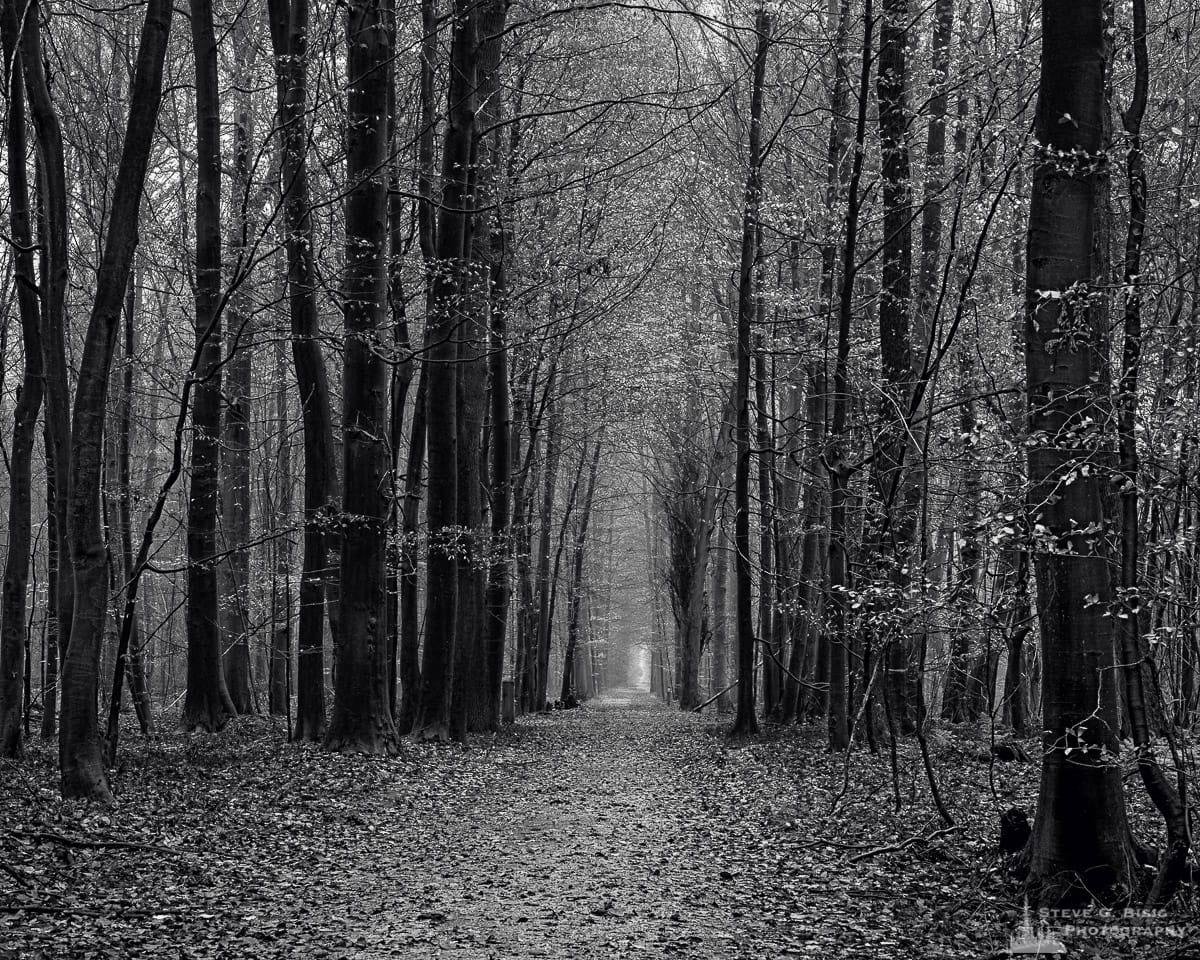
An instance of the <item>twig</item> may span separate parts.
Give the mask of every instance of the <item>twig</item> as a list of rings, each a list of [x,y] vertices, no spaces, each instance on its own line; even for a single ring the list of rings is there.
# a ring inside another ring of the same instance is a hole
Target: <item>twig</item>
[[[23,912],[49,914],[68,914],[100,918],[116,916],[142,917],[164,915],[180,915],[183,911],[178,910],[156,910],[119,908],[111,911],[105,911],[83,907],[62,906],[43,904],[0,904],[0,913],[18,913]]]
[[[735,681],[719,692],[693,709],[692,712],[698,713],[738,685],[739,679]]]
[[[171,848],[158,845],[127,841],[76,839],[49,832],[12,831],[12,835],[26,838],[39,842],[51,842],[74,848],[109,849],[127,849],[170,854],[179,853],[200,852],[194,848],[179,847]]]
[[[10,875],[20,884],[26,886],[30,885],[30,880],[15,868],[0,860],[0,868]]]
[[[899,851],[917,843],[928,843],[948,834],[961,831],[961,826],[950,826],[937,831],[927,836],[916,835],[896,844],[888,845],[874,848],[850,858],[848,863],[855,863],[883,853]]]

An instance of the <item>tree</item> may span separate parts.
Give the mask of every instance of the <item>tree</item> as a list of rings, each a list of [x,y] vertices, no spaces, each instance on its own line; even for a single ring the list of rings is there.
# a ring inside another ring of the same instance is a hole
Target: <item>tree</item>
[[[1028,234],[1025,341],[1027,386],[1029,496],[1043,665],[1043,759],[1037,812],[1029,849],[1029,885],[1040,905],[1122,900],[1133,890],[1135,869],[1122,787],[1113,629],[1103,465],[1106,458],[1105,369],[1108,362],[1104,311],[1097,306],[1106,267],[1098,258],[1097,219],[1107,182],[1099,160],[1108,138],[1105,93],[1109,64],[1103,0],[1046,0],[1043,6],[1040,89],[1036,120],[1038,151],[1034,168]]]
[[[428,521],[430,542],[427,563],[427,607],[420,710],[414,734],[422,740],[448,740],[450,736],[458,593],[459,453],[458,342],[462,334],[461,299],[463,283],[467,281],[467,232],[471,157],[474,132],[477,33],[475,5],[464,0],[455,0],[446,131],[443,152],[443,185],[436,237],[437,265],[426,324],[427,374]]]
[[[335,697],[325,744],[328,749],[374,754],[395,752],[398,743],[390,709],[386,601],[386,575],[389,472],[387,367],[377,344],[388,313],[388,272],[387,159],[390,139],[386,120],[391,36],[386,26],[386,0],[355,0],[347,8],[347,168],[350,181],[345,210],[346,266],[344,275],[343,456],[343,538],[340,573],[340,632],[335,641]]]
[[[850,402],[849,358],[853,313],[853,298],[858,269],[857,247],[862,201],[860,189],[863,170],[874,20],[872,0],[866,0],[863,12],[864,25],[852,167],[848,183],[839,290],[831,420],[825,462],[829,483],[829,588],[828,592],[829,620],[826,663],[829,744],[832,750],[845,750],[849,747],[848,684],[850,633],[848,622],[849,561],[848,483],[853,471],[846,457],[847,422]],[[849,0],[842,0],[834,45],[835,69],[838,73],[848,30]],[[835,87],[833,124],[838,122],[836,105],[842,101]]]
[[[761,189],[763,85],[772,24],[770,17],[761,6],[755,16],[756,43],[753,64],[749,134],[748,170],[745,191],[738,289],[735,402],[735,511],[734,531],[736,596],[736,642],[738,654],[738,684],[737,711],[733,727],[734,734],[753,734],[759,730],[755,710],[754,666],[755,650],[750,559],[750,395],[751,326],[755,311],[756,240]]]
[[[236,95],[233,146],[233,204],[228,247],[232,268],[229,319],[228,351],[224,381],[225,402],[222,420],[221,509],[220,538],[224,555],[218,567],[218,578],[224,678],[237,714],[252,713],[250,634],[253,629],[249,610],[251,513],[251,409],[254,321],[244,276],[235,275],[245,270],[249,247],[251,193],[249,156],[251,116],[248,87],[251,49],[248,17],[239,14],[233,29]]]
[[[9,467],[9,535],[0,608],[0,757],[17,758],[22,752],[22,716],[26,634],[26,599],[30,563],[31,541],[32,461],[37,422],[43,394],[43,368],[40,317],[33,254],[32,214],[27,179],[27,153],[24,85],[18,54],[19,28],[13,2],[5,2],[0,13],[0,32],[3,38],[5,89],[9,92],[6,116],[10,231],[14,247],[16,290],[22,332],[23,372],[16,406]]]
[[[564,707],[577,706],[578,694],[576,683],[577,664],[576,657],[580,642],[584,584],[584,564],[589,524],[594,499],[599,462],[603,444],[603,426],[593,443],[586,487],[579,513],[573,547],[573,571],[570,589],[569,605],[568,638],[564,659],[560,699]]]
[[[68,281],[68,199],[62,125],[51,96],[41,38],[39,5],[33,0],[22,10],[21,59],[30,112],[35,128],[39,175],[40,241],[46,252],[42,259],[42,332],[45,414],[44,429],[50,511],[49,575],[55,607],[48,622],[41,736],[53,737],[55,727],[59,656],[65,660],[65,646],[73,630],[74,590],[68,529],[69,478],[72,435],[71,404],[65,342],[66,300]]]
[[[211,0],[192,0],[190,16],[196,85],[197,140],[195,325],[197,351],[200,356],[192,415],[191,475],[187,522],[188,587],[187,600],[187,689],[181,722],[185,730],[219,731],[236,711],[226,685],[222,661],[217,565],[218,557],[219,476],[221,425],[221,317],[224,306],[221,243],[221,205],[220,110],[217,69],[217,49]]]
[[[325,734],[323,635],[326,609],[336,601],[327,595],[326,582],[329,550],[327,529],[337,508],[338,482],[328,382],[321,346],[317,304],[313,221],[307,159],[310,120],[307,90],[309,14],[308,0],[267,0],[274,55],[281,161],[281,182],[287,240],[289,315],[294,368],[300,397],[304,437],[304,532],[299,600],[296,721],[293,735],[296,740],[322,741]]]
[[[75,398],[69,481],[70,501],[68,537],[76,588],[72,630],[62,674],[62,719],[59,744],[63,796],[105,800],[111,798],[100,751],[96,714],[100,644],[108,611],[107,563],[99,513],[100,482],[107,388],[116,335],[138,238],[139,211],[162,94],[163,67],[173,9],[171,0],[150,0],[140,37],[125,136],[112,200],[97,286],[83,347]]]
[[[913,365],[913,346],[909,319],[912,285],[911,189],[907,129],[908,125],[906,48],[908,43],[908,0],[884,0],[879,26],[880,31],[877,82],[879,110],[883,219],[881,281],[878,314],[883,390],[881,416],[883,423],[874,473],[881,505],[879,555],[887,558],[896,604],[902,604],[911,578],[922,488],[912,462],[912,449],[921,447],[912,435],[921,429],[908,423],[908,412],[918,374]],[[912,719],[909,708],[910,638],[900,633],[903,623],[892,626],[884,655],[886,659],[885,703],[903,730],[911,729]]]

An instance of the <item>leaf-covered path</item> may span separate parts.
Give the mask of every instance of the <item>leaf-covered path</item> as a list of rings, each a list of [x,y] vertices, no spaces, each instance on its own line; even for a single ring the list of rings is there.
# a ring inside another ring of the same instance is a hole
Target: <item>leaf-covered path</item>
[[[1028,765],[989,769],[974,757],[979,745],[941,735],[936,762],[941,788],[959,823],[953,831],[940,830],[912,745],[900,745],[899,779],[893,782],[886,756],[830,756],[819,729],[776,729],[750,744],[729,744],[722,723],[666,708],[644,695],[626,691],[577,710],[524,719],[498,736],[475,739],[469,748],[405,745],[401,757],[366,760],[290,745],[263,720],[241,721],[222,735],[127,744],[125,766],[113,776],[117,806],[101,810],[59,801],[52,753],[43,743],[26,764],[0,766],[0,958],[453,958],[457,960],[660,958],[980,958],[1005,946],[1019,905],[992,843],[996,811],[1015,802],[1030,806],[1036,779]],[[1196,959],[1175,939],[1105,936],[1082,956]]]
[[[366,934],[369,944],[383,955],[390,948],[450,957],[762,956],[777,939],[763,920],[763,899],[770,896],[768,877],[746,868],[760,857],[757,831],[747,829],[743,808],[753,797],[742,779],[722,779],[713,749],[697,736],[698,723],[628,691],[602,701],[595,707],[532,722],[510,746],[481,756],[459,769],[435,807],[421,805],[407,813],[408,828],[426,838],[424,859],[414,865],[395,863],[384,872],[386,886],[409,889],[408,903]],[[375,877],[361,876],[356,894],[366,900],[379,893]]]

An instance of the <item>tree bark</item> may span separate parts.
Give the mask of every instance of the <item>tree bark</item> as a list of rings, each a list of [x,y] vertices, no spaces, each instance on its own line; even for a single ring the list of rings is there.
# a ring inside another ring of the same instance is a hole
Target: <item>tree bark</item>
[[[772,25],[769,15],[760,6],[755,19],[756,47],[753,63],[748,154],[749,168],[745,187],[738,292],[735,406],[735,530],[736,630],[738,657],[738,686],[737,711],[732,731],[736,736],[758,733],[755,703],[754,667],[755,648],[750,557],[750,407],[749,390],[751,351],[751,326],[755,311],[755,289],[756,237],[761,196],[762,133],[761,126],[765,69]]]
[[[848,186],[838,311],[831,423],[825,461],[830,486],[828,626],[827,647],[828,728],[830,749],[843,752],[849,745],[848,700],[850,643],[847,616],[849,580],[847,512],[851,471],[845,457],[850,389],[848,364],[853,314],[853,298],[857,269],[857,240],[862,200],[860,188],[863,167],[872,48],[873,0],[865,0],[863,15],[864,28],[853,161]],[[849,0],[842,0],[835,44],[839,72],[845,73],[843,48],[849,25]]]
[[[327,528],[337,510],[338,482],[329,389],[320,340],[314,257],[314,236],[307,161],[309,130],[307,84],[309,11],[308,0],[267,0],[274,52],[281,155],[282,188],[287,241],[289,308],[293,359],[301,406],[304,440],[304,529],[297,638],[297,707],[293,739],[304,741],[322,741],[325,733],[324,628],[326,608],[330,611],[330,628],[334,630],[336,619],[332,612],[336,600],[327,594],[329,543]]]
[[[32,213],[27,178],[28,155],[24,87],[18,56],[19,28],[13,0],[7,0],[0,11],[0,33],[3,39],[5,89],[8,94],[6,117],[9,221],[12,238],[17,302],[22,331],[23,373],[14,412],[14,423],[9,469],[8,550],[4,568],[3,591],[0,601],[0,758],[18,758],[22,755],[23,681],[26,669],[27,624],[26,611],[32,536],[32,460],[43,393],[43,366],[40,313],[33,253]]]
[[[69,478],[70,501],[68,537],[77,590],[71,637],[63,667],[60,763],[63,796],[107,800],[111,798],[103,765],[97,726],[97,693],[100,644],[108,611],[107,566],[99,513],[100,485],[106,397],[114,347],[138,236],[139,209],[161,100],[163,67],[173,9],[170,0],[150,0],[141,32],[126,129],[94,299],[81,358],[75,402]]]
[[[576,652],[581,640],[581,615],[584,587],[583,581],[585,552],[589,522],[591,515],[604,431],[602,427],[594,442],[587,483],[579,514],[573,553],[573,570],[569,601],[568,639],[565,653],[560,698],[563,708],[576,706],[578,698],[576,670]]]
[[[877,544],[893,587],[897,605],[901,605],[912,577],[922,488],[916,464],[905,465],[906,453],[922,446],[917,434],[924,428],[907,422],[911,397],[919,374],[914,368],[912,339],[909,317],[912,282],[912,206],[907,129],[908,125],[906,48],[908,43],[909,0],[884,0],[880,24],[878,90],[883,214],[882,264],[878,314],[883,385],[882,426],[874,472],[882,509],[878,522],[882,539]],[[912,642],[902,618],[889,627],[886,645],[886,699],[901,731],[912,732],[911,686]]]
[[[181,721],[184,730],[219,731],[236,712],[225,682],[222,659],[217,566],[220,495],[221,361],[223,294],[220,199],[221,190],[220,115],[217,69],[218,58],[211,0],[191,0],[190,15],[195,72],[197,128],[195,315],[196,346],[200,355],[192,414],[192,440],[187,525],[188,588],[187,595],[187,688]]]
[[[1105,179],[1097,159],[1106,146],[1106,80],[1108,69],[1103,0],[1046,0],[1043,7],[1040,95],[1036,117],[1037,156],[1034,171],[1027,249],[1026,342],[1029,496],[1043,661],[1043,758],[1038,807],[1029,849],[1029,886],[1033,902],[1050,908],[1095,898],[1105,902],[1126,897],[1133,888],[1134,867],[1121,780],[1113,635],[1102,461],[1107,458],[1103,415],[1107,345],[1102,313],[1091,300],[1095,284],[1105,284],[1105,264],[1097,262],[1095,233]]]
[[[249,146],[251,119],[248,85],[250,81],[250,41],[247,16],[240,12],[233,30],[236,100],[233,139],[233,215],[228,246],[232,267],[230,281],[234,286],[229,298],[229,333],[224,388],[225,406],[222,420],[221,507],[221,541],[224,555],[218,567],[218,580],[224,675],[232,703],[239,715],[256,711],[251,685],[251,660],[249,640],[252,629],[249,604],[251,519],[250,434],[254,321],[250,299],[246,291],[250,193]]]
[[[473,152],[477,46],[477,8],[468,0],[455,0],[446,131],[443,152],[443,187],[436,234],[437,259],[426,326],[427,388],[428,505],[429,547],[427,562],[426,621],[420,712],[413,732],[418,739],[445,741],[450,738],[454,677],[458,575],[459,471],[460,413],[458,407],[458,359],[462,320],[458,301],[466,274],[470,165]]]
[[[343,376],[343,533],[340,563],[340,630],[335,642],[334,702],[325,742],[326,749],[377,754],[395,753],[399,745],[390,710],[386,597],[389,452],[387,428],[389,408],[387,366],[377,346],[388,312],[388,245],[387,180],[389,139],[387,121],[389,62],[393,51],[386,21],[386,0],[351,0],[347,10],[347,167],[349,182],[345,211],[346,255],[343,290],[345,329]]]
[[[1149,70],[1145,0],[1133,0],[1134,89],[1131,103],[1121,119],[1129,139],[1127,162],[1130,204],[1124,259],[1125,326],[1117,421],[1119,446],[1121,562],[1115,628],[1120,651],[1129,729],[1134,741],[1138,769],[1148,795],[1164,819],[1168,837],[1147,902],[1149,907],[1164,907],[1172,900],[1184,876],[1190,844],[1190,833],[1180,758],[1165,723],[1180,782],[1178,791],[1168,780],[1155,755],[1150,714],[1151,697],[1156,698],[1155,707],[1162,708],[1153,659],[1142,648],[1139,556],[1141,535],[1138,514],[1139,456],[1137,446],[1138,392],[1142,358],[1142,250],[1147,218],[1148,183],[1141,129],[1148,96]]]
[[[275,563],[272,578],[272,606],[271,643],[268,663],[269,687],[268,708],[271,715],[287,717],[291,734],[292,643],[292,597],[291,586],[292,540],[290,531],[293,507],[292,482],[291,438],[289,432],[287,348],[281,337],[276,343],[276,376],[275,405],[278,443],[274,473],[275,482],[268,523],[272,538]]]
[[[46,252],[42,260],[42,334],[45,413],[44,428],[53,546],[54,575],[51,579],[54,607],[47,635],[46,675],[43,690],[42,737],[54,736],[56,721],[59,661],[65,662],[72,625],[75,589],[67,518],[70,494],[71,421],[69,379],[65,345],[66,295],[68,280],[68,204],[62,126],[51,97],[40,33],[41,14],[36,0],[22,8],[21,58],[27,97],[36,136],[42,214],[39,233]]]

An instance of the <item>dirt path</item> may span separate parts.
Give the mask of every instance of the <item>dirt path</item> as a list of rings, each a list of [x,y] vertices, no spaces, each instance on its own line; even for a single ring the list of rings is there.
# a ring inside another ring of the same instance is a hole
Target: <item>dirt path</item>
[[[766,879],[745,869],[755,854],[755,836],[740,819],[745,796],[722,796],[699,720],[665,710],[647,695],[621,690],[590,708],[524,722],[514,743],[469,757],[435,802],[408,811],[402,830],[424,838],[425,856],[416,864],[394,862],[379,873],[357,876],[352,898],[368,903],[392,887],[396,906],[363,927],[367,956],[522,957],[762,957],[776,940],[761,919],[761,898],[768,895]],[[409,838],[395,836],[403,848]],[[403,807],[403,787],[396,800]]]
[[[829,756],[819,728],[773,730],[749,745],[729,744],[723,724],[662,706],[645,694],[624,690],[577,710],[521,719],[513,728],[463,747],[405,744],[399,758],[378,759],[333,755],[313,746],[293,746],[264,719],[241,721],[222,735],[127,743],[122,769],[113,778],[117,807],[100,811],[59,801],[52,746],[35,742],[29,762],[0,767],[0,959],[169,957],[190,960],[393,958],[467,960],[820,957],[824,960],[956,960],[985,957],[1006,944],[1018,908],[991,846],[997,804],[1031,803],[1036,781],[1025,766],[995,776],[998,799],[989,796],[987,770],[971,760],[975,747],[946,741],[937,764],[943,792],[962,825],[947,833],[932,810],[915,746],[902,744],[900,779],[893,783],[886,755]],[[1092,952],[1089,957],[1159,957],[1142,940],[1133,952]]]
[[[681,958],[766,957],[801,954],[792,924],[778,924],[782,901],[759,828],[773,785],[749,750],[729,750],[709,721],[668,709],[644,693],[621,691],[581,709],[524,719],[503,734],[474,741],[470,748],[407,745],[399,758],[372,760],[292,746],[249,725],[210,738],[170,738],[148,747],[131,740],[124,769],[113,778],[118,806],[107,812],[60,802],[50,747],[36,745],[32,763],[0,781],[0,916],[0,958],[178,957],[183,958],[552,958],[677,957]],[[49,842],[45,835],[102,842],[100,846]]]

